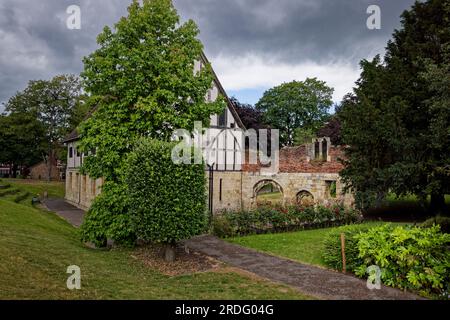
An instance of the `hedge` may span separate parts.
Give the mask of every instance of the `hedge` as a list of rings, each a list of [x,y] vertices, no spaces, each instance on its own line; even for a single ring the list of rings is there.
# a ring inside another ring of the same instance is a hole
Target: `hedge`
[[[139,239],[147,242],[173,244],[177,241],[187,239],[202,233],[206,230],[208,216],[206,203],[206,181],[204,164],[177,164],[172,161],[172,151],[176,143],[145,139],[140,141],[135,149],[130,155],[127,161],[126,183],[128,187],[128,194],[130,207],[131,223]]]
[[[316,228],[322,228],[336,226],[360,221],[361,217],[360,213],[355,210],[346,208],[341,205],[327,207],[323,206],[307,207],[293,206],[285,208],[281,207],[271,207],[267,206],[258,208],[253,210],[233,211],[225,211],[215,216],[213,220],[213,233],[218,236],[223,238],[249,235],[254,234],[285,232]]]

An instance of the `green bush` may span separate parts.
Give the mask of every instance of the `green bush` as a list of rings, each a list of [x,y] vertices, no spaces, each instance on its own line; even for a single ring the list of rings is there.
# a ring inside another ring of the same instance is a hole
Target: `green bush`
[[[323,259],[326,265],[335,270],[341,271],[343,267],[342,263],[341,240],[341,234],[345,233],[346,270],[353,273],[363,262],[359,257],[358,242],[355,238],[355,236],[360,234],[369,230],[370,226],[362,224],[360,225],[352,225],[344,226],[331,230],[326,236],[324,240]]]
[[[205,164],[175,164],[172,160],[172,151],[176,144],[154,140],[145,139],[140,141],[127,160],[126,181],[130,203],[130,210],[132,226],[139,238],[148,242],[172,244],[178,241],[190,238],[206,231],[207,221]]]
[[[428,228],[433,226],[434,225],[438,225],[441,227],[441,231],[445,233],[450,233],[450,217],[438,216],[431,218],[422,223],[421,226],[422,227]]]
[[[450,234],[441,233],[439,225],[430,228],[408,227],[385,225],[373,228],[364,233],[354,236],[358,243],[359,258],[364,262],[356,270],[356,275],[364,277],[368,266],[376,265],[382,269],[381,278],[382,282],[387,285],[404,289],[412,289],[428,294],[438,294],[443,295],[448,294],[450,279],[450,252],[448,247],[450,243]]]
[[[112,239],[117,244],[128,246],[134,246],[136,239],[136,235],[131,225],[131,221],[129,213],[129,202],[126,188],[124,184],[113,183],[107,181],[102,187],[102,193],[96,197],[92,205],[88,211],[82,224],[80,230],[82,240],[86,242],[92,242],[98,247],[106,247],[108,239]]]
[[[341,204],[336,206],[326,207],[322,206],[310,207],[291,206],[286,208],[279,206],[265,206],[259,207],[253,210],[231,211],[225,211],[213,218],[213,233],[220,237],[227,237],[242,236],[254,234],[284,232],[304,229],[328,227],[357,222],[361,219],[358,211],[352,209],[344,208]]]

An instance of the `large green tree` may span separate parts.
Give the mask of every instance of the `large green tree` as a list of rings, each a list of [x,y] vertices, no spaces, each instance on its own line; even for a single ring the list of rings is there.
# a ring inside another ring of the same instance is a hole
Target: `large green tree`
[[[86,158],[82,170],[93,178],[104,177],[105,181],[100,200],[104,205],[94,204],[88,215],[82,228],[84,239],[104,243],[105,238],[113,238],[119,241],[132,241],[133,235],[128,213],[129,209],[124,178],[126,157],[132,151],[137,140],[143,136],[161,140],[169,140],[175,129],[193,129],[195,121],[201,121],[205,127],[210,126],[210,115],[222,112],[225,106],[223,99],[219,99],[215,102],[207,103],[205,98],[213,83],[213,75],[210,65],[205,65],[196,73],[194,67],[195,61],[199,61],[202,55],[203,46],[197,38],[199,30],[195,23],[191,20],[181,24],[180,19],[170,0],[144,0],[142,4],[134,0],[128,9],[128,16],[121,19],[115,26],[114,31],[106,26],[98,38],[99,49],[84,59],[85,68],[82,74],[87,92],[91,95],[90,104],[95,107],[91,117],[80,126],[81,141],[80,148],[86,153],[95,149],[95,154]]]
[[[79,122],[84,117],[86,105],[83,102],[80,80],[75,75],[59,75],[50,80],[44,80],[30,81],[26,89],[17,93],[9,99],[6,105],[6,110],[14,120],[18,117],[25,119],[32,119],[39,122],[41,127],[45,129],[41,136],[44,140],[47,147],[47,150],[41,154],[41,158],[48,164],[48,180],[51,176],[52,164],[56,158],[64,159],[62,156],[63,151],[62,140],[74,127],[74,123]],[[34,146],[30,146],[23,151],[34,154]],[[18,122],[16,130],[21,130]]]
[[[353,188],[357,193],[360,205],[368,206],[381,201],[389,190],[398,195],[413,194],[418,195],[423,201],[430,195],[432,212],[447,212],[443,195],[450,192],[450,181],[447,170],[450,160],[449,145],[450,139],[448,128],[450,112],[448,101],[448,79],[444,76],[448,70],[448,56],[447,49],[450,42],[450,2],[442,0],[431,0],[424,2],[418,2],[409,10],[402,13],[402,27],[394,33],[393,38],[388,44],[384,62],[378,56],[372,61],[361,62],[362,73],[353,94],[347,96],[339,113],[343,128],[343,140],[348,145],[346,167],[342,174],[349,188]]]
[[[280,130],[280,144],[286,146],[292,146],[295,141],[295,133],[296,129],[301,128],[304,130],[315,131],[322,126],[328,116],[328,112],[332,104],[332,95],[334,90],[326,85],[326,83],[315,78],[309,78],[304,81],[295,81],[278,86],[266,91],[260,101],[256,104],[256,108],[262,112],[265,122],[272,127]]]

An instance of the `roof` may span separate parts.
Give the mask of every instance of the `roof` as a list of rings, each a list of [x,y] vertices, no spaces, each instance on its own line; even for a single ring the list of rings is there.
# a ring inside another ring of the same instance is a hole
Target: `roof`
[[[213,75],[215,83],[220,93],[225,99],[228,107],[231,112],[236,120],[237,123],[240,128],[245,130],[246,128],[238,114],[234,105],[228,96],[221,83],[220,82],[218,77],[213,68],[211,68]],[[75,141],[79,139],[79,133],[77,129],[75,129],[63,139],[63,143],[69,143]],[[210,65],[210,63],[203,51],[200,58],[206,63]],[[85,120],[90,117],[95,110],[95,106],[87,115]]]

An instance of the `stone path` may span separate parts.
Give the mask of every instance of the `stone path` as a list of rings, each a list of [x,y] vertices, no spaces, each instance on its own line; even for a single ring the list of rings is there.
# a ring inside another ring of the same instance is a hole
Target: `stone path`
[[[416,295],[388,287],[382,286],[381,290],[369,290],[366,285],[366,281],[364,281],[355,277],[308,265],[303,264],[290,260],[276,257],[226,242],[215,237],[211,236],[200,236],[190,240],[185,243],[189,248],[203,253],[235,267],[245,270],[267,279],[289,285],[296,288],[303,293],[317,298],[335,300],[399,300],[422,299]]]
[[[46,199],[43,204],[45,205],[48,210],[54,212],[60,216],[74,226],[79,227],[82,223],[84,216],[85,212],[82,210],[68,203],[63,199]]]

